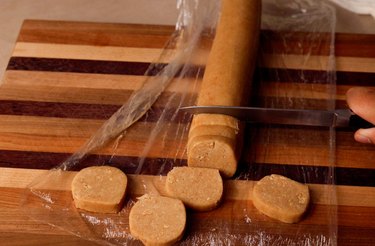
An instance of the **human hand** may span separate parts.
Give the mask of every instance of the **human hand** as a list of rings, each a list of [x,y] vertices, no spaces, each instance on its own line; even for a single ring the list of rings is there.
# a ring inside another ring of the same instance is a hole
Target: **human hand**
[[[346,95],[346,99],[350,109],[356,114],[366,120],[374,124],[375,124],[375,89],[373,89],[362,87],[353,87],[347,91]],[[375,144],[375,128],[370,128],[368,129],[360,129],[355,132],[354,137],[355,140],[362,143],[370,143]]]

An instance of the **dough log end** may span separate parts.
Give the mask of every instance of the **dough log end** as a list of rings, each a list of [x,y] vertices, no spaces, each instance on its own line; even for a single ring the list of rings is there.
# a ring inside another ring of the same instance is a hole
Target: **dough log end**
[[[190,140],[188,144],[188,167],[196,167],[211,168],[218,169],[223,176],[228,178],[233,176],[237,169],[238,155],[237,157],[236,146],[237,144],[236,139],[232,139],[220,136],[198,136]]]

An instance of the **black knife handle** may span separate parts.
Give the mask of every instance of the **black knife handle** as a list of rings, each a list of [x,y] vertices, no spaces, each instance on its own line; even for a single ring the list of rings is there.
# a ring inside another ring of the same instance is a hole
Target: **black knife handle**
[[[363,128],[370,128],[375,127],[374,124],[371,123],[365,120],[359,116],[354,114],[350,116],[349,123],[349,127],[353,130],[357,130]]]

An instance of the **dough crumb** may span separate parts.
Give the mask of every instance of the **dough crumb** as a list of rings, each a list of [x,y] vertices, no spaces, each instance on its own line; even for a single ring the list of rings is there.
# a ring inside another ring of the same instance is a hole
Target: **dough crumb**
[[[308,206],[310,198],[308,186],[295,181],[280,175],[271,174],[273,175],[263,177],[254,187],[253,192],[253,204],[259,211],[270,217],[286,223],[295,223],[299,221],[306,210]]]
[[[166,181],[166,189],[169,196],[174,197],[181,200],[186,206],[199,211],[205,211],[213,209],[218,205],[222,197],[223,191],[223,182],[219,170],[210,168],[184,167],[175,167],[168,173]]]
[[[129,221],[130,231],[133,237],[143,242],[146,246],[149,245],[157,246],[172,245],[181,239],[185,230],[186,218],[186,212],[183,203],[178,199],[160,196],[142,195],[131,209],[129,216]]]
[[[78,172],[74,178],[71,185],[72,190],[72,194],[76,208],[82,209],[93,212],[108,213],[116,213],[121,210],[126,191],[127,183],[127,177],[120,169],[108,166],[94,166],[85,168]]]

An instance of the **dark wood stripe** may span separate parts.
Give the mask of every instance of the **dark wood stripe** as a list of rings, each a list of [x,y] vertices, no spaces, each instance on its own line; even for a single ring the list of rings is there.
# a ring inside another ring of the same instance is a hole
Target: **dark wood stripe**
[[[371,34],[356,34],[336,33],[335,40],[335,55],[338,56],[361,57],[366,57],[375,58],[375,35]]]
[[[0,115],[34,116],[64,118],[89,119],[107,119],[121,107],[121,105],[101,104],[74,103],[56,102],[26,101],[8,100],[0,100]],[[268,97],[264,98],[258,98],[250,105],[255,106],[265,107],[269,106],[282,108],[292,102],[296,109],[319,109],[323,110],[328,109],[329,106],[327,100],[321,99],[280,98]],[[190,118],[187,113],[176,112],[177,108],[166,108],[157,106],[153,106],[140,121],[153,122],[158,121],[162,114],[169,122],[181,123],[189,123]],[[184,106],[190,105],[195,100],[193,95],[190,95],[190,98],[184,99],[180,96],[174,97],[173,93],[163,93],[158,102],[162,105],[163,102],[169,101],[171,105],[176,106],[180,104]],[[346,101],[337,100],[336,103],[337,108],[346,108]],[[343,129],[347,130],[351,129]]]
[[[90,60],[68,59],[41,58],[19,57],[12,57],[9,62],[7,69],[12,70],[40,71],[61,72],[91,73],[106,74],[133,75],[142,75],[146,74],[152,76],[157,74],[164,68],[166,64],[155,64],[149,70],[150,63],[140,62],[99,61]],[[335,80],[335,74],[324,71],[287,69],[261,68],[256,72],[255,81],[287,82],[302,83],[312,83],[325,84],[330,83],[334,84]],[[372,85],[375,80],[375,73],[349,72],[341,72],[336,73],[337,85],[354,85],[361,86]],[[204,68],[200,66],[191,66],[185,77],[197,77],[201,78],[204,72]],[[178,72],[176,76],[180,74]]]
[[[375,169],[346,168],[336,167],[333,174],[333,169],[325,166],[288,165],[271,164],[261,163],[239,163],[238,171],[236,176],[240,179],[260,180],[264,176],[272,174],[277,174],[284,175],[296,181],[319,184],[329,184],[334,181],[330,177],[336,176],[335,184],[339,185],[368,186],[375,186]]]
[[[70,59],[44,58],[24,57],[11,57],[6,70],[40,71],[57,72],[89,73],[96,74],[132,75],[145,76],[155,76],[168,64],[162,63],[134,62],[106,61],[92,60]],[[195,77],[202,78],[204,71],[204,67],[198,66],[190,65],[189,69],[184,72],[184,77]],[[181,70],[175,74],[176,77],[181,75]]]
[[[303,166],[280,164],[252,163],[248,163],[240,162],[238,171],[234,178],[244,180],[258,180],[267,175],[274,174],[281,174],[300,182],[305,182],[315,184],[329,184],[333,182],[330,177],[332,177],[332,169],[324,166]],[[0,150],[0,167],[40,169],[50,169],[55,167],[67,159],[71,155],[67,153],[58,153],[36,152],[20,151]],[[97,155],[90,155],[79,164],[72,169],[76,171],[91,165],[111,165],[119,168],[129,174],[135,174],[138,169],[139,157],[125,156]],[[335,168],[336,178],[336,184],[341,185],[364,186],[370,186],[375,187],[375,169],[345,168]],[[150,175],[165,175],[175,166],[187,165],[186,160],[182,159],[156,158],[146,158],[140,173]]]
[[[335,101],[341,105],[338,106],[342,106],[340,100],[316,99],[298,98],[292,97],[288,98],[282,97],[284,98],[272,97],[262,97],[258,96],[260,97],[252,97],[251,101],[252,99],[251,105],[254,106],[261,107],[284,108],[287,106],[287,108],[302,109],[313,109],[326,110],[330,108],[334,103]]]
[[[288,98],[268,97],[262,97],[251,101],[255,101],[251,104],[254,106],[265,107],[286,108],[287,105],[290,108],[298,109],[317,110],[329,110],[334,104],[337,109],[344,109],[348,107],[346,100],[340,100],[316,99],[298,98],[292,97]]]
[[[92,104],[70,103],[46,102],[24,101],[2,100],[0,102],[0,114],[5,115],[32,116],[49,117],[66,118],[89,119],[106,119],[110,117],[113,113],[117,111],[120,107],[119,105],[98,105]]]
[[[262,67],[256,71],[255,76],[256,81],[263,81],[280,82],[303,83],[308,83],[329,84],[329,83],[333,84],[335,80],[334,73],[327,73],[326,71],[308,70],[300,70],[280,68],[270,68]]]
[[[25,101],[0,100],[0,115],[34,116],[45,117],[67,118],[84,119],[91,119],[106,120],[122,106],[117,105],[95,104],[71,103],[45,102]],[[177,123],[189,123],[191,120],[191,115],[181,112],[176,112],[175,108],[168,109],[153,107],[139,120],[145,122],[155,122],[159,120],[162,115],[170,122]]]
[[[373,227],[364,227],[356,226],[353,222],[353,226],[344,226],[338,225],[338,230],[337,245],[354,246],[362,246],[375,245],[375,228]],[[351,207],[351,214],[358,214],[363,218],[359,218],[357,219],[362,220],[364,221],[369,219],[363,216],[363,215],[359,213],[359,210],[364,210],[362,209],[358,209],[358,207]],[[371,212],[374,213],[374,211]]]
[[[375,79],[375,73],[355,72],[337,71],[336,74],[332,72],[312,70],[307,70],[287,69],[281,68],[277,69],[273,68],[263,68],[256,73],[256,80],[259,81],[284,82],[301,83],[331,84],[343,85],[368,86],[373,86]]]
[[[40,152],[18,151],[0,150],[0,166],[3,167],[18,168],[41,169],[50,169],[57,166],[69,158],[71,154],[67,153],[54,153]],[[128,174],[136,174],[140,158],[132,156],[124,156],[98,155],[90,155],[72,168],[72,171],[78,171],[86,167],[94,165],[111,165],[119,168]],[[186,160],[176,160],[165,158],[146,158],[145,163],[139,174],[156,175],[165,175],[175,166],[186,165]]]
[[[7,69],[10,70],[41,71],[58,72],[65,72],[88,73],[109,74],[132,75],[144,75],[151,63],[133,62],[105,61],[84,60],[74,59],[66,59],[44,58],[16,57],[12,57],[9,62]],[[156,75],[158,71],[151,71],[150,75]]]
[[[261,49],[263,53],[274,54],[298,54],[323,55],[328,56],[330,53],[330,43],[333,38],[330,33],[326,33],[318,32],[314,33],[278,31],[270,30],[262,30],[260,38]],[[313,46],[311,43],[318,44]]]
[[[337,81],[337,85],[341,85],[360,86],[374,86],[375,77],[375,73],[354,72],[349,72],[339,71],[337,72],[336,73]]]
[[[314,33],[296,32],[281,32],[269,30],[262,30],[260,37],[261,49],[263,53],[274,54],[282,53],[285,54],[296,54],[325,55],[329,55],[331,46],[330,45],[332,38],[330,33],[322,33],[318,32]],[[336,56],[361,57],[375,57],[375,35],[365,34],[354,34],[336,33],[334,38],[335,54]],[[314,45],[310,44],[314,43]]]
[[[31,116],[65,118],[105,120],[112,116],[122,105],[98,104],[74,103],[52,102],[28,101],[6,100],[0,100],[0,115]],[[292,98],[284,99],[268,97],[268,98],[257,99],[257,103],[251,104],[254,106],[261,106],[272,105],[275,107],[280,106],[280,108],[292,101],[294,105],[300,106],[304,109],[327,109],[328,105],[326,100],[312,99],[302,99],[301,103],[298,98]],[[155,122],[159,120],[162,115],[170,122],[179,123],[189,123],[191,120],[191,115],[187,113],[177,112],[176,108],[166,108],[154,106],[139,121],[150,122]],[[291,126],[288,126],[288,129],[314,130],[322,130],[327,131],[326,127],[321,128],[317,127]],[[164,93],[159,100],[164,101],[173,100],[173,95],[169,93]],[[173,105],[180,103],[183,105],[191,104],[188,99],[181,102],[181,97],[178,97]],[[346,102],[344,101],[337,100],[336,103],[337,108],[346,108]],[[349,128],[339,128],[338,131],[350,132],[353,130]],[[272,125],[267,125],[268,128],[273,127]],[[274,126],[279,128],[280,126]]]

